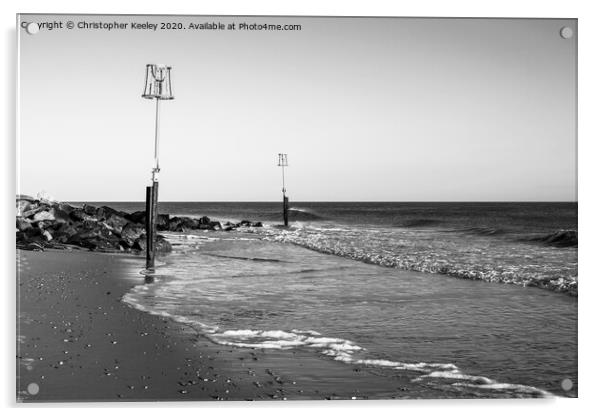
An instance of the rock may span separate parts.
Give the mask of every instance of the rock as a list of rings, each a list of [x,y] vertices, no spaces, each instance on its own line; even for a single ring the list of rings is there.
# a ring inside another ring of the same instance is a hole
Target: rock
[[[132,222],[140,224],[145,224],[146,218],[146,211],[136,211],[136,212],[126,215],[125,218]]]
[[[160,235],[157,236],[156,248],[156,252],[159,253],[166,253],[171,252],[172,248],[171,244],[164,237]]]
[[[35,198],[32,197],[27,195],[20,194],[16,196],[16,200],[19,201],[21,200],[26,201],[31,203],[35,201]]]
[[[235,228],[231,225],[225,225],[222,230],[225,231],[231,231]]]
[[[56,224],[56,222],[52,221],[41,221],[37,223],[37,227],[42,230],[48,229],[48,228],[52,229]]]
[[[157,235],[156,245],[155,250],[156,248],[156,253],[167,253],[171,251],[172,247],[170,243],[161,235]],[[142,234],[134,243],[131,248],[138,251],[145,252],[147,247],[146,234]]]
[[[51,213],[47,211],[40,211],[33,216],[32,223],[34,223],[42,221],[54,221],[55,219],[54,215]]]
[[[17,233],[16,238],[17,242],[27,242],[25,243],[33,242],[37,242],[41,243],[44,241],[43,232],[42,230],[36,227],[31,227],[26,229],[22,232]]]
[[[181,224],[182,231],[184,231],[184,229],[198,229],[199,223],[198,221],[192,218],[188,217],[183,217],[182,216],[180,226]]]
[[[70,224],[65,223],[58,226],[59,227],[54,227],[54,232],[53,234],[56,241],[64,244],[68,242],[72,237],[79,232]]]
[[[87,239],[81,241],[80,245],[93,251],[109,251],[120,250],[121,252],[120,246],[118,240],[109,240],[101,238],[93,238]]]
[[[16,248],[32,251],[44,251],[44,249],[43,245],[37,242],[30,242],[26,243],[18,243]]]
[[[181,231],[182,229],[182,218],[178,217],[173,217],[169,219],[168,230],[171,231]]]
[[[84,213],[91,216],[95,216],[97,213],[97,208],[91,205],[85,204],[84,203],[83,209]]]
[[[120,239],[118,242],[118,243],[123,250],[128,250],[128,251],[132,248],[127,241]]]
[[[62,210],[58,205],[53,207],[52,207],[49,212],[55,219],[55,222],[62,223],[66,223],[71,222],[71,219],[69,215],[69,212]]]
[[[144,233],[145,211],[140,211],[130,214],[105,206],[99,208],[86,204],[81,208],[73,207],[68,204],[56,203],[49,199],[39,201],[33,200],[17,200],[16,237],[17,247],[25,249],[42,249],[46,247],[65,248],[64,243],[99,251],[122,251],[131,249],[146,250],[146,237]],[[181,218],[176,222],[180,229],[196,228],[199,221],[189,218]],[[167,252],[171,250],[171,245],[163,236],[158,236],[157,243],[157,252]],[[170,225],[170,218],[168,214],[158,215],[157,222],[159,227]]]
[[[140,225],[132,223],[128,223],[121,229],[121,240],[125,242],[128,246],[132,247],[135,241],[139,239],[145,232],[145,228]]]
[[[16,227],[18,231],[23,232],[30,228],[32,228],[31,222],[29,220],[18,217],[17,216],[16,223]]]
[[[84,220],[93,218],[85,213],[83,209],[79,208],[74,208],[69,214],[71,219],[74,221],[79,222],[84,221]]]
[[[73,230],[65,229],[65,234],[61,237],[59,241],[77,245],[93,250],[120,250],[119,238],[113,234],[107,226],[100,222],[91,222],[97,226],[90,229],[83,228],[83,227],[76,229],[76,233],[69,236],[67,233],[72,233]]]
[[[48,230],[44,230],[42,234],[43,236],[48,242],[52,240],[53,238],[53,237]]]
[[[209,224],[210,228],[217,231],[222,229],[221,223],[218,221],[211,221]]]
[[[96,209],[96,211],[95,216],[100,219],[107,219],[114,215],[119,215],[117,210],[107,206],[102,206]]]
[[[104,221],[110,227],[116,232],[120,234],[121,234],[123,227],[129,223],[125,218],[116,214],[114,214]]]
[[[99,228],[99,224],[97,219],[95,218],[90,217],[89,219],[86,219],[81,222],[81,227],[86,230],[95,230]]]
[[[54,204],[54,208],[65,212],[68,214],[70,214],[75,208],[65,203],[59,203],[55,205]]]
[[[24,212],[26,212],[30,209],[31,205],[31,202],[26,200],[17,200],[16,203],[16,215],[18,216],[22,216]]]
[[[121,237],[121,233],[115,230],[104,222],[98,222],[98,230],[101,235],[101,236],[112,239],[118,239]]]
[[[130,246],[132,249],[142,251],[146,251],[147,244],[146,239],[146,234],[143,234],[133,242]]]
[[[170,230],[169,229],[169,224],[170,218],[169,214],[158,214],[156,223],[157,227],[157,230],[162,231]]]
[[[23,211],[21,216],[24,218],[31,218],[36,214],[44,210],[44,207],[35,205],[36,204],[32,204],[27,211],[24,212]]]
[[[104,220],[110,216],[111,214],[109,211],[102,207],[98,207],[93,215],[99,220]]]
[[[204,216],[200,218],[199,219],[199,224],[202,224],[209,225],[210,221],[211,222],[209,217],[205,216]]]
[[[251,222],[247,220],[243,220],[240,222],[240,226],[249,227],[251,224]]]
[[[263,226],[262,222],[256,222],[251,225],[253,227],[263,227]]]
[[[72,244],[79,245],[83,246],[83,242],[87,240],[91,240],[96,239],[100,237],[100,233],[95,231],[77,230],[78,231],[67,239],[67,243]]]

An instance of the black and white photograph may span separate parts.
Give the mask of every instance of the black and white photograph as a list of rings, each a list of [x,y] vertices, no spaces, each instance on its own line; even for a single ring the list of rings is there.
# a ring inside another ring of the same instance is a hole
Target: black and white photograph
[[[579,397],[578,354],[577,18],[344,16],[240,15],[51,14],[20,13],[16,17],[17,58],[16,213],[16,401],[20,403],[76,402],[397,400],[436,399],[551,399]]]

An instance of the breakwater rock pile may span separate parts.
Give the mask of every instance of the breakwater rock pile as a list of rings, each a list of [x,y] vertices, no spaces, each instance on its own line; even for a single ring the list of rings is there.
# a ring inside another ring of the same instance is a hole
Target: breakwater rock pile
[[[146,236],[145,231],[146,211],[138,211],[131,213],[120,211],[107,206],[97,207],[85,204],[81,207],[59,202],[19,195],[16,200],[16,240],[17,248],[29,250],[43,250],[47,248],[66,248],[71,246],[80,247],[95,251],[112,252],[144,252],[146,248]],[[222,224],[205,217],[196,219],[188,217],[171,217],[167,214],[159,214],[157,220],[157,229],[161,231],[184,232],[192,230],[230,231],[239,227],[259,227],[263,224],[246,221]],[[164,253],[171,251],[171,244],[161,235],[157,235],[157,252]]]

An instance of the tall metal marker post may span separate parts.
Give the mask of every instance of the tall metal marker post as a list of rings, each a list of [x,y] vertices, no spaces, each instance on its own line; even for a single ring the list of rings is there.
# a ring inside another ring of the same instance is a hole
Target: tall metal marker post
[[[154,271],[157,233],[156,227],[158,210],[157,208],[158,192],[158,182],[160,169],[159,164],[159,113],[161,100],[173,100],[170,71],[171,67],[163,65],[151,64],[146,64],[146,77],[143,98],[156,100],[155,125],[154,158],[154,166],[152,170],[152,186],[146,186],[146,234],[147,238],[146,261],[146,268]]]
[[[288,165],[287,154],[279,153],[279,159],[278,166],[282,168],[282,182],[283,204],[283,214],[284,226],[288,226],[288,222],[289,200],[286,194],[284,168]]]

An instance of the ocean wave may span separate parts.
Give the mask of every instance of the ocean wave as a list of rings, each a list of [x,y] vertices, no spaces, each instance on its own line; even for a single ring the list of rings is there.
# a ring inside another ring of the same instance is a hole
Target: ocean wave
[[[441,274],[462,279],[488,281],[486,282],[513,284],[524,286],[538,287],[577,296],[578,285],[576,279],[559,277],[553,279],[544,277],[520,276],[511,270],[507,271],[484,267],[474,268],[469,268],[445,262],[430,261],[420,258],[399,257],[395,255],[377,254],[358,252],[349,252],[342,250],[338,247],[333,248],[317,246],[310,243],[301,243],[295,242],[295,244],[326,254],[332,254],[370,264],[432,274]]]
[[[315,221],[324,220],[325,218],[309,210],[304,209],[300,208],[289,208],[289,221]]]
[[[430,227],[438,225],[444,223],[440,220],[424,218],[418,218],[416,219],[410,219],[397,222],[392,226],[397,227],[410,228],[417,227]]]
[[[499,235],[507,233],[504,229],[492,227],[480,226],[470,227],[464,228],[457,230],[452,231],[458,231],[470,234],[490,236],[495,235]]]
[[[563,248],[568,247],[578,247],[578,234],[577,230],[559,230],[552,233],[541,236],[533,237],[522,240],[525,241],[538,242],[546,245]]]
[[[311,250],[380,266],[434,274],[441,274],[463,279],[537,287],[576,296],[578,291],[578,283],[575,269],[570,263],[547,268],[530,260],[525,250],[518,254],[522,263],[516,264],[517,255],[515,247],[508,251],[498,251],[492,254],[496,247],[491,245],[484,248],[475,242],[473,246],[468,246],[466,240],[458,240],[457,236],[446,245],[443,234],[439,242],[437,235],[431,235],[435,242],[425,243],[413,234],[400,239],[397,234],[386,236],[387,230],[380,230],[377,235],[366,230],[351,229],[341,232],[335,232],[315,227],[298,227],[286,230],[270,229],[259,231],[265,240],[277,242],[294,244]],[[572,237],[563,234],[548,237],[555,245]],[[497,229],[474,229],[469,232],[492,233]],[[556,252],[548,255],[556,257]]]
[[[315,211],[309,210],[310,209],[290,207],[288,213],[289,222],[301,222],[322,221],[327,219],[327,218],[314,212]],[[261,219],[269,221],[282,221],[283,214],[281,210],[277,212],[271,212],[265,213],[261,215]]]

